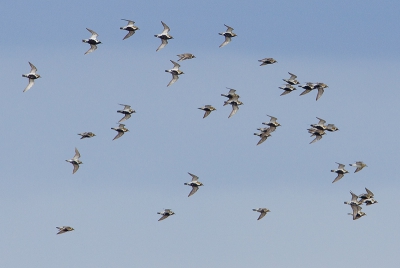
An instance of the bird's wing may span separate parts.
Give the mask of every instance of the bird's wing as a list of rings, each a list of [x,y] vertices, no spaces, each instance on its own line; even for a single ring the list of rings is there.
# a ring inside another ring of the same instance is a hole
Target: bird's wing
[[[168,85],[167,86],[167,87],[171,85],[176,82],[179,78],[179,76],[174,74],[172,74],[172,78]]]
[[[309,89],[307,89],[303,91],[300,95],[300,96],[303,95],[307,94],[308,93],[312,91]]]
[[[30,73],[32,74],[36,74],[37,70],[37,69],[30,61],[29,63],[31,67],[31,69]]]
[[[263,218],[267,213],[263,211],[264,212],[261,212],[257,220],[259,220]]]
[[[358,172],[358,171],[362,170],[363,167],[357,167],[354,173]]]
[[[203,118],[205,118],[212,112],[210,110],[206,110],[204,115]]]
[[[98,36],[98,34],[92,30],[87,28],[86,29],[93,35],[89,38],[92,39],[96,39]]]
[[[188,173],[192,178],[192,182],[197,182],[199,178],[199,177],[195,175],[188,172]]]
[[[334,183],[339,180],[345,175],[343,174],[338,174],[338,175],[334,180],[332,183]]]
[[[374,197],[374,195],[369,189],[365,188],[367,192],[367,193],[370,197],[370,198]]]
[[[167,34],[170,30],[170,28],[162,21],[161,20],[162,26],[163,24],[164,29],[162,33],[163,34]]]
[[[227,36],[225,36],[225,41],[219,46],[220,48],[226,45],[231,41],[231,37]]]
[[[292,92],[288,90],[284,90],[284,92],[279,96],[282,96],[290,93]]]
[[[320,118],[316,117],[319,121],[318,124],[319,125],[323,125],[327,122],[326,121]]]
[[[126,26],[133,26],[135,22],[130,20],[124,19],[120,19],[128,22],[128,25]]]
[[[235,30],[231,27],[225,24],[224,24],[227,28],[226,32],[231,33],[233,32],[231,31]]]
[[[65,229],[58,227],[57,228],[59,229],[59,233],[58,231],[57,235],[60,234],[64,233],[67,231]]]
[[[185,54],[178,54],[177,56],[179,57],[178,61],[184,60],[185,58]]]
[[[290,80],[293,80],[297,78],[298,77],[294,74],[289,72],[288,71],[289,75],[290,75],[292,76],[288,79]]]
[[[350,191],[352,197],[351,201],[352,201],[356,202],[358,198],[358,195],[357,195]]]
[[[316,136],[314,140],[309,143],[310,144],[311,144],[320,140],[321,138],[322,140],[322,136],[320,135],[314,135]]]
[[[167,214],[163,215],[158,221],[161,221],[167,218],[168,217],[170,216]]]
[[[29,82],[25,89],[22,91],[24,92],[28,91],[34,84],[34,79],[29,79]]]
[[[261,138],[257,144],[258,145],[259,145],[265,141],[266,139],[267,141],[268,136],[267,135],[263,135],[261,134],[260,136]]]
[[[178,70],[180,66],[179,64],[174,61],[170,60],[174,65],[175,66],[171,69],[174,70]]]
[[[135,32],[136,31],[129,31],[125,36],[123,39],[124,40],[132,36]]]
[[[359,206],[357,205],[353,205],[355,204],[351,205],[353,211],[352,216],[353,214],[353,220],[357,219],[357,215],[359,211]]]
[[[236,102],[232,102],[231,104],[232,106],[232,110],[229,116],[227,117],[229,118],[235,114],[236,114],[236,113],[239,109],[239,108]]]
[[[125,114],[125,115],[119,122],[119,123],[124,121],[130,118],[131,116],[131,114]]]
[[[97,49],[97,45],[93,44],[90,44],[90,49],[84,53],[84,55],[88,54],[96,50]]]
[[[122,131],[118,131],[118,133],[114,138],[113,140],[115,140],[119,138],[123,135],[124,135],[124,132]]]
[[[270,117],[270,121],[271,123],[275,123],[277,119],[278,118],[268,115],[266,116]]]
[[[346,165],[336,162],[338,165],[338,169],[343,169],[345,166]]]
[[[321,97],[324,92],[324,89],[320,87],[319,86],[318,91],[316,98],[316,101]]]
[[[77,148],[75,148],[75,154],[73,158],[75,160],[79,159],[81,156]]]
[[[168,41],[165,39],[161,39],[161,43],[159,47],[158,47],[156,51],[158,51],[163,48],[168,44]]]
[[[189,197],[198,191],[199,187],[198,186],[194,186],[193,184],[192,189],[188,196]]]
[[[73,169],[73,175],[79,168],[79,164],[73,163],[72,163],[74,168]]]

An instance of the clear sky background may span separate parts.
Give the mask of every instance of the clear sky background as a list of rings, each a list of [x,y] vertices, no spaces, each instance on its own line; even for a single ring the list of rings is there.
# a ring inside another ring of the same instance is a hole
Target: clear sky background
[[[0,101],[2,132],[0,205],[1,217],[0,267],[360,267],[399,267],[399,181],[397,173],[398,151],[399,52],[400,42],[398,30],[400,3],[396,1],[174,1],[38,1],[4,1],[0,11],[2,97]],[[324,82],[330,86],[316,103],[316,91],[300,97],[301,88],[285,96],[279,96],[288,71],[297,74],[300,82]],[[350,200],[350,190],[358,194],[365,192],[364,186],[373,191],[379,203],[362,209],[368,215],[354,222],[348,214],[352,209],[342,202]],[[320,117],[340,128],[312,145],[306,128],[319,121],[314,117]],[[121,117],[119,103],[130,104],[137,112],[125,123],[130,132],[112,142],[116,132],[111,129]],[[256,147],[259,138],[252,134],[269,119],[265,114],[276,116],[281,125],[266,142]],[[175,84],[167,88],[171,75],[163,71],[172,67],[170,60],[178,60],[177,54],[192,52],[197,58],[180,63],[183,74]],[[231,108],[223,104],[226,87],[236,88],[244,104],[235,116],[228,118]],[[354,175],[354,168],[346,166],[350,173],[333,185],[335,162],[348,164],[363,160],[369,166]],[[28,60],[36,66],[41,77],[27,93],[21,93],[29,81],[20,75],[29,72]],[[171,28],[170,34],[174,37],[164,49],[155,52],[161,41],[153,36],[162,32],[161,19]],[[83,55],[90,47],[81,40],[91,36],[86,27],[97,32],[102,43],[94,53]],[[191,179],[187,172],[195,173],[204,184],[196,194],[188,198],[190,187],[183,185]],[[127,32],[118,28],[127,24],[120,19],[132,19],[140,29],[129,39],[121,41]],[[225,31],[224,23],[231,26],[237,35],[227,47],[219,48],[224,38],[217,33]],[[75,146],[79,149],[83,163],[73,176],[72,165],[64,161],[73,157]],[[177,214],[159,223],[156,212],[171,208]],[[259,222],[252,208],[267,207],[272,211]],[[71,225],[76,231],[57,236],[55,226]],[[198,107],[212,105],[218,109],[205,119]],[[278,63],[260,68],[257,60],[272,56]],[[81,140],[76,133],[92,130],[97,137]]]

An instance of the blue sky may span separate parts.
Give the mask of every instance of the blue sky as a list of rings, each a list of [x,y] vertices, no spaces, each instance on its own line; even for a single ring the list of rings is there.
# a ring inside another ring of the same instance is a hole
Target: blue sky
[[[399,52],[400,41],[396,29],[400,5],[397,1],[206,1],[195,3],[184,1],[165,2],[101,1],[14,1],[3,4],[0,13],[2,43],[0,68],[3,86],[0,110],[2,117],[2,184],[0,188],[1,226],[0,267],[226,267],[337,267],[374,266],[397,267],[399,262],[398,227],[398,190],[400,185],[395,174],[399,149],[397,119]],[[300,82],[324,82],[330,86],[316,103],[314,92],[300,97],[301,89],[282,97],[280,88],[288,72],[296,73]],[[354,222],[347,214],[352,209],[342,203],[351,198],[349,190],[361,195],[365,187],[373,191],[379,203],[363,209],[367,216]],[[317,121],[317,116],[337,125],[340,130],[311,145],[307,127]],[[116,133],[112,129],[121,117],[119,103],[130,104],[137,112],[125,123],[130,132],[112,142]],[[266,142],[256,147],[259,138],[252,134],[269,118],[265,114],[276,116],[281,125]],[[182,61],[181,70],[185,72],[176,83],[167,88],[171,75],[163,71],[172,67],[170,60],[177,60],[177,53],[194,53],[197,59]],[[369,167],[354,175],[354,168],[346,166],[350,173],[333,185],[335,162],[347,164],[363,160]],[[235,88],[244,103],[236,115],[228,119],[231,108],[223,104],[226,87]],[[28,92],[22,93],[28,81],[20,75],[29,72],[28,60],[36,66],[41,77]],[[171,28],[173,38],[163,50],[155,52],[161,41],[153,36],[162,32],[161,19]],[[83,55],[90,47],[81,40],[89,37],[86,27],[97,32],[102,43],[94,53]],[[191,180],[187,172],[195,173],[204,184],[196,194],[188,198],[190,188],[182,184]],[[217,34],[225,30],[224,24],[231,26],[238,35],[226,47],[218,48],[224,38]],[[140,29],[129,39],[122,41],[126,33],[118,28],[127,24],[120,19],[132,19]],[[72,175],[72,165],[64,161],[73,157],[75,146],[79,149],[83,163],[77,173]],[[272,211],[259,222],[252,208],[267,207]],[[162,208],[170,208],[177,214],[161,222],[157,221]],[[205,119],[198,107],[212,105],[218,109]],[[272,56],[278,63],[260,68],[257,60]],[[56,236],[56,226],[74,226],[74,232]],[[98,136],[80,141],[77,132],[93,131]]]

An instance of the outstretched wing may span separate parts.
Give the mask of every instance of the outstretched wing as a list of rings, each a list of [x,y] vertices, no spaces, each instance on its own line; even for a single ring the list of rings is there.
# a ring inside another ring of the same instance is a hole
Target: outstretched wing
[[[77,148],[75,148],[75,154],[73,158],[75,160],[79,159],[81,156]]]
[[[84,55],[88,54],[96,50],[97,49],[97,45],[93,44],[90,44],[90,49],[84,53]]]
[[[98,36],[98,34],[92,30],[87,28],[86,29],[93,35],[89,38],[92,39],[96,39]]]
[[[118,123],[122,122],[130,118],[131,116],[131,114],[125,114],[125,115]]]
[[[158,221],[161,221],[167,218],[168,216],[169,218],[169,214],[166,214],[162,216]]]
[[[29,79],[29,82],[27,86],[23,91],[24,92],[28,91],[34,84],[34,79]]]
[[[124,40],[132,36],[135,32],[136,31],[129,31],[125,36],[123,39]]]
[[[170,60],[173,64],[175,66],[171,69],[173,70],[177,70],[175,71],[179,70],[180,65],[174,61]]]
[[[199,188],[198,186],[192,186],[192,189],[188,196],[189,197],[195,193],[196,193]]]
[[[235,30],[231,27],[225,24],[223,25],[227,27],[227,28],[226,32],[231,33],[233,32],[231,31]]]
[[[338,174],[338,175],[334,180],[332,183],[334,183],[341,179],[344,175],[345,174]]]
[[[174,74],[172,74],[172,78],[168,85],[167,86],[167,87],[171,85],[176,82],[179,78],[179,76]]]
[[[300,95],[301,96],[306,94],[312,91],[310,90],[312,89],[307,89],[303,91]]]
[[[163,48],[168,44],[168,41],[165,39],[161,39],[161,43],[159,47],[158,47],[156,51],[158,51]]]
[[[321,86],[320,88],[319,86],[318,91],[316,98],[316,101],[321,97],[324,92],[324,90]]]
[[[72,163],[74,168],[73,169],[73,173],[71,174],[74,174],[79,168],[79,164],[76,163]]]
[[[115,140],[119,138],[123,135],[124,135],[124,132],[122,131],[118,131],[118,133],[114,138],[113,140]]]
[[[188,173],[192,178],[192,182],[197,182],[199,178],[199,177],[195,175],[188,172]]]
[[[267,213],[263,211],[264,212],[261,212],[257,220],[259,220],[263,218]]]
[[[225,36],[225,41],[219,46],[220,48],[226,45],[231,41],[231,37],[229,36]]]
[[[170,28],[162,21],[161,20],[162,26],[163,24],[164,29],[162,33],[163,34],[167,34],[170,30]]]
[[[320,140],[321,138],[322,140],[322,136],[320,135],[314,135],[316,136],[314,140],[309,143],[310,144],[311,144]]]
[[[231,104],[232,106],[232,110],[229,116],[227,117],[229,118],[235,114],[236,114],[236,113],[239,109],[239,108],[236,102],[232,102]]]
[[[31,68],[31,72],[29,73],[33,74],[36,74],[37,70],[37,69],[31,62],[27,62],[30,64]]]
[[[210,110],[206,110],[204,115],[203,118],[205,118],[212,112]]]

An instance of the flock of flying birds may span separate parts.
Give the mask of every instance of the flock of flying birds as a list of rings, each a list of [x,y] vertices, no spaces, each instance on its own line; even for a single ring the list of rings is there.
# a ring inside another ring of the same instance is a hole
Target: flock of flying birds
[[[296,75],[289,72],[290,77],[282,80],[287,83],[279,88],[285,91],[280,96],[289,94],[296,89],[296,85],[304,89],[300,96],[307,94],[314,90],[317,90],[316,101],[324,94],[324,89],[329,87],[324,83],[320,82],[314,83],[308,82],[301,86]],[[350,191],[352,196],[352,200],[344,203],[350,205],[353,212],[348,214],[353,215],[353,221],[367,215],[362,210],[361,204],[371,205],[379,202],[374,199],[374,194],[366,188],[367,193],[359,195],[357,195]],[[311,128],[307,129],[313,139],[310,144],[320,140],[327,133],[324,131],[333,132],[340,130],[333,124],[329,124],[325,125],[326,121],[317,117],[319,121],[317,124],[310,124]],[[270,121],[261,123],[268,127],[258,128],[260,132],[253,134],[260,137],[258,145],[267,140],[280,124],[274,116],[266,115],[270,117]],[[128,120],[136,111],[132,109],[130,105],[120,104],[125,107],[121,110],[116,110],[125,116],[119,120],[119,126],[110,128],[118,132],[113,141],[119,138],[129,131],[122,122]],[[238,99],[240,98],[235,89],[227,88],[230,92],[220,95],[229,99],[224,102],[223,106],[232,105],[232,110],[228,117],[229,118],[237,113],[239,106],[244,104]],[[161,22],[164,28],[162,32],[153,36],[161,39],[161,43],[156,51],[163,49],[173,37],[169,33],[170,29],[162,20]],[[81,41],[89,44],[91,48],[83,54],[88,54],[96,50],[101,41],[97,39],[98,35],[95,31],[86,28],[91,34],[90,38]],[[31,71],[27,74],[21,76],[28,78],[29,82],[23,92],[25,92],[32,88],[36,79],[41,77],[37,72],[37,68],[30,62]],[[176,62],[171,60],[173,68],[164,71],[171,74],[172,78],[167,87],[175,83],[184,72],[179,69],[180,65]],[[129,38],[139,29],[132,20],[121,19],[129,23],[119,29],[128,31],[123,40]],[[227,28],[226,31],[218,34],[225,37],[224,41],[219,47],[223,47],[231,42],[232,38],[238,36],[233,32],[233,28],[224,24]],[[199,182],[196,175],[188,173],[193,179],[189,182],[183,184],[192,187],[188,197],[196,193],[203,183]],[[73,165],[73,175],[79,168],[81,155],[76,147],[74,158],[65,160]],[[338,169],[330,171],[338,174],[332,183],[336,182],[342,178],[348,172],[343,164],[338,163]],[[156,213],[162,215],[158,221],[164,220],[170,216],[176,214],[170,209],[166,209]],[[197,109],[205,111],[203,118],[209,116],[211,112],[217,110],[211,105],[206,105]],[[177,54],[179,61],[196,58],[193,54],[189,53]],[[266,208],[258,208],[252,210],[260,213],[258,220],[262,219],[270,210]],[[277,63],[272,57],[259,60],[261,66]],[[368,166],[361,161],[349,165],[356,167],[355,173]],[[55,227],[60,231],[56,234],[61,234],[75,229],[67,225],[60,227]],[[79,134],[82,139],[96,136],[93,132],[84,132]]]

